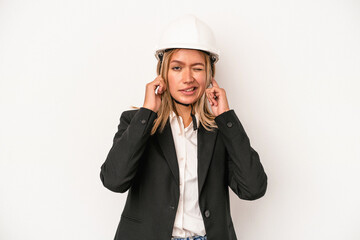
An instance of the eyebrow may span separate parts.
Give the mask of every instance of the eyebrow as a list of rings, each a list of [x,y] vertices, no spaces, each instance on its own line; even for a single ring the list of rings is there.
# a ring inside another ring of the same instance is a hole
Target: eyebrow
[[[177,63],[185,65],[185,63],[178,60],[173,60],[169,63],[171,64],[172,63]],[[194,63],[192,64],[191,65],[191,66],[200,65],[205,66],[205,64],[203,63]]]

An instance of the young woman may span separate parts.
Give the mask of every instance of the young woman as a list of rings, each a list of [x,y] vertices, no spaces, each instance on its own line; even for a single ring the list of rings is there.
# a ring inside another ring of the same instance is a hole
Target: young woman
[[[221,88],[215,80],[215,64],[219,57],[210,27],[193,16],[186,16],[174,22],[164,34],[160,47],[155,51],[159,61],[157,70],[158,76],[155,80],[147,84],[144,103],[139,110],[123,111],[113,145],[101,169],[101,179],[105,187],[115,192],[123,193],[128,191],[127,199],[115,237],[116,240],[161,240],[180,239],[237,240],[230,214],[229,186],[240,199],[253,200],[264,196],[267,186],[267,178],[256,151],[250,146],[250,142],[234,110],[230,110],[225,90]]]

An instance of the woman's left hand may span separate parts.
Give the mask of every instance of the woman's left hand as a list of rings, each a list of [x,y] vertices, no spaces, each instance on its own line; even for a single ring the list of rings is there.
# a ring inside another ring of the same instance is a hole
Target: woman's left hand
[[[214,78],[212,80],[212,87],[207,89],[206,90],[206,95],[209,102],[211,106],[213,114],[217,116],[225,112],[230,110],[229,107],[227,99],[225,90],[218,85]]]

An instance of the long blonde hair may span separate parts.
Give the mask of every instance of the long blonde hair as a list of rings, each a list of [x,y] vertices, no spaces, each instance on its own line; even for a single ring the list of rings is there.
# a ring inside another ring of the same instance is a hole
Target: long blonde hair
[[[175,106],[175,103],[171,96],[170,91],[165,91],[162,95],[162,102],[159,110],[157,113],[158,117],[155,119],[154,124],[151,131],[151,135],[155,134],[158,129],[162,132],[170,115],[171,110],[172,112],[173,110],[178,117],[178,113]],[[193,105],[194,110],[198,115],[200,123],[206,130],[211,131],[215,128],[217,128],[215,121],[214,122],[215,117],[209,109],[207,102],[208,101],[205,92]],[[157,70],[157,75],[161,75],[165,82],[167,89],[169,89],[168,73],[169,69],[169,65],[172,55],[180,49],[171,49],[164,52],[163,59],[158,61]],[[210,55],[207,53],[202,51],[198,51],[204,55],[205,61],[206,80],[206,84],[205,88],[208,88],[211,82],[212,78],[215,74],[215,65],[211,61]]]

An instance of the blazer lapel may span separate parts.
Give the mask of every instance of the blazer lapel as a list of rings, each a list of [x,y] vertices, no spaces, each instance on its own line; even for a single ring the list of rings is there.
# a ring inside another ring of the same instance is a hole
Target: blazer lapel
[[[157,136],[159,144],[161,148],[168,163],[170,169],[178,185],[179,185],[179,169],[178,164],[175,147],[171,129],[169,121],[169,119],[166,124],[162,133],[158,133]]]
[[[200,124],[199,123],[198,134],[198,178],[199,196],[200,196],[208,171],[209,167],[212,157],[214,149],[214,146],[218,132],[218,131],[217,127],[214,131],[208,131]]]
[[[212,157],[215,143],[218,132],[217,128],[213,131],[208,131],[200,124],[199,124],[197,140],[198,140],[198,179],[199,197],[204,184]],[[177,184],[179,184],[179,168],[176,153],[174,142],[170,125],[168,120],[162,133],[157,133],[157,138],[160,146],[168,163],[170,169],[175,179]]]

